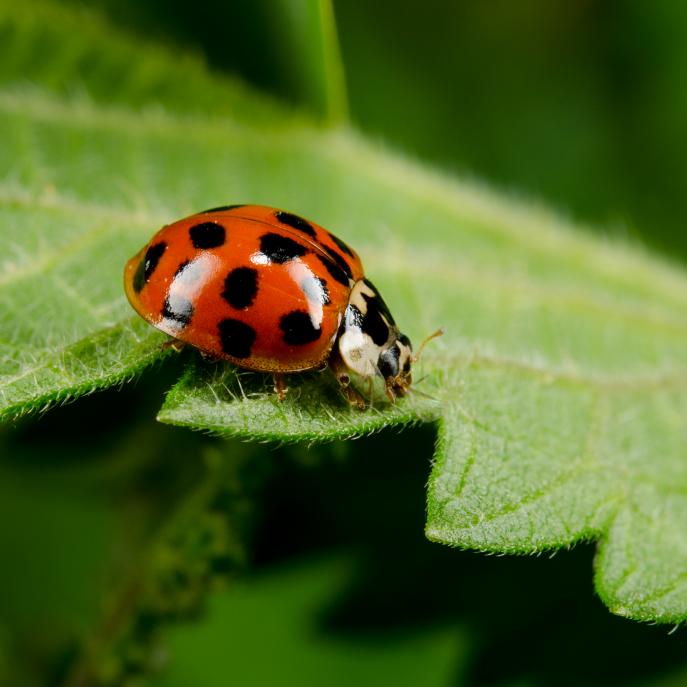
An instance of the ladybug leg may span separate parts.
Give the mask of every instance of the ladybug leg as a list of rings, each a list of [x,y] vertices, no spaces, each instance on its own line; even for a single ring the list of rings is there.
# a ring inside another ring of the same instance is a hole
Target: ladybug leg
[[[277,394],[280,401],[284,401],[286,397],[286,393],[288,389],[285,383],[284,379],[284,375],[280,373],[273,373],[274,385],[274,390]]]
[[[365,398],[350,384],[350,376],[345,365],[336,351],[333,351],[329,359],[329,363],[336,378],[340,385],[341,390],[348,401],[350,405],[355,405],[360,410],[364,410],[366,406]]]
[[[396,402],[397,395],[393,387],[393,378],[385,383],[385,393],[390,402],[393,404]]]
[[[164,351],[171,349],[178,353],[182,351],[186,344],[178,339],[170,338],[162,344],[161,349]]]
[[[370,400],[371,405],[373,400],[374,394],[374,377],[368,377],[366,381],[366,386],[365,393]]]
[[[341,386],[341,389],[344,394],[350,405],[355,406],[360,410],[365,410],[366,406],[366,402],[363,396],[355,389],[349,385],[347,386]]]

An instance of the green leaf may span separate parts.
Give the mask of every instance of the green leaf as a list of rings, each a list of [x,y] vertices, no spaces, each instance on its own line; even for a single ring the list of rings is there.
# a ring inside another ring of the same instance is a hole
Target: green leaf
[[[437,419],[439,404],[433,401],[413,401],[392,406],[375,396],[377,407],[373,406],[364,412],[351,407],[343,397],[336,381],[328,371],[292,376],[286,402],[280,402],[274,393],[271,375],[260,375],[253,373],[240,373],[222,364],[212,365],[202,364],[197,361],[188,366],[183,376],[168,394],[158,419],[167,423],[207,430],[220,435],[246,437],[255,440],[291,441],[296,440],[327,440],[357,436],[394,424],[404,425]]]
[[[120,265],[109,260],[110,253],[122,240],[127,223],[107,213],[99,213],[83,203],[59,200],[43,202],[36,196],[32,201],[8,190],[0,203],[2,274],[0,278],[0,361],[0,416],[14,415],[90,392],[131,377],[145,366],[160,358],[160,344],[165,339],[131,316],[123,317],[119,295]]]
[[[177,58],[105,31],[96,21],[64,40],[64,51],[75,50],[125,76],[109,96],[64,96],[80,69],[80,60],[55,60],[54,72],[31,66],[37,91],[16,87],[17,73],[6,65],[0,92],[0,257],[0,417],[11,416],[126,379],[161,356],[160,336],[133,318],[120,289],[122,265],[162,223],[204,207],[233,202],[257,202],[283,207],[320,221],[355,245],[402,328],[416,342],[440,325],[447,335],[431,345],[416,374],[418,393],[392,407],[376,397],[374,409],[358,414],[344,405],[327,373],[295,376],[285,404],[275,402],[269,379],[194,360],[168,397],[159,419],[214,432],[260,439],[322,439],[359,434],[388,424],[439,419],[439,446],[430,482],[427,532],[434,541],[493,552],[534,553],[592,538],[602,542],[595,572],[598,592],[614,612],[642,620],[677,621],[687,618],[687,469],[684,422],[687,405],[687,281],[683,271],[621,242],[596,238],[540,207],[506,199],[475,185],[450,179],[374,146],[349,129],[323,130],[206,72],[200,63],[180,61],[201,100],[222,102],[216,114],[176,105],[177,97],[162,97],[167,111],[139,105],[154,102],[156,89],[136,88],[152,59],[160,84],[177,82]],[[22,23],[23,48],[2,64],[25,65],[49,32],[60,56],[60,30],[78,20],[37,4],[32,24],[26,20],[27,9],[3,9],[3,23]]]

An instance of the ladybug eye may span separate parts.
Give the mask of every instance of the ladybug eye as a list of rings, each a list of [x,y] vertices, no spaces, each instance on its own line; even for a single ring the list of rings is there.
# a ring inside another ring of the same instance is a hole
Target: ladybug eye
[[[381,375],[385,378],[394,377],[398,376],[399,370],[399,357],[400,353],[399,349],[395,344],[382,352],[379,356],[377,365]]]

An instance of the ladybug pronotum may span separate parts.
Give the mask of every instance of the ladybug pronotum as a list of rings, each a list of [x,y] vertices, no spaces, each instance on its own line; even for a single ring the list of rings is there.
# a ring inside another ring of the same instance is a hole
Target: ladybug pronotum
[[[278,395],[283,401],[286,391],[283,375],[330,365],[350,403],[364,407],[364,398],[349,384],[351,371],[370,381],[380,375],[390,401],[405,394],[411,385],[412,346],[408,337],[401,333],[379,292],[365,276],[358,254],[344,242],[321,227],[294,214],[267,207],[252,205],[230,205],[207,210],[162,227],[142,250],[127,262],[124,273],[125,292],[135,311],[156,328],[214,358],[225,359],[240,367],[273,374]]]

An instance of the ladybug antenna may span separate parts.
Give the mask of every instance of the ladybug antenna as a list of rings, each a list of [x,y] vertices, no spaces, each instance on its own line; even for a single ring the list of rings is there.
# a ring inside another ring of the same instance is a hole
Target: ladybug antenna
[[[418,362],[425,347],[430,341],[444,334],[444,328],[439,328],[434,332],[427,336],[421,343],[416,354],[414,355],[413,360],[413,364]]]
[[[416,395],[432,401],[439,402],[438,398],[420,390],[414,386],[409,388],[407,392],[410,396]]]

